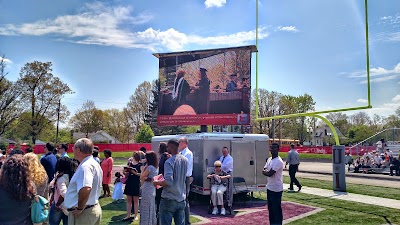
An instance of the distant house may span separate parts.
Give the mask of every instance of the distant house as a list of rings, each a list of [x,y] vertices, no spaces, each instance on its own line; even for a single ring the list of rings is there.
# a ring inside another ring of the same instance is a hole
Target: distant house
[[[10,145],[14,145],[17,143],[15,141],[1,137],[0,138],[0,142],[6,143]]]
[[[103,143],[116,144],[120,144],[121,142],[106,132],[102,130],[101,130],[94,133],[90,133],[88,134],[88,138],[92,140],[95,143]],[[81,138],[85,138],[86,137],[86,133],[80,132],[74,132],[73,134],[73,138],[76,140]]]
[[[334,143],[334,137],[332,131],[329,126],[322,126],[324,127],[320,127],[316,128],[312,135],[312,139],[310,140],[310,144],[312,145],[319,146],[323,146],[331,144],[329,143]],[[335,126],[335,129],[337,133],[339,138],[345,138],[345,137]]]

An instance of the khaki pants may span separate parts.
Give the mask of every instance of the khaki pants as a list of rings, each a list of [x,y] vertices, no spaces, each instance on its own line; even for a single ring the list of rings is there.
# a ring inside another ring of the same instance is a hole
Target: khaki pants
[[[222,184],[220,185],[212,185],[211,190],[211,196],[212,202],[214,207],[218,205],[223,206],[222,208],[224,208],[224,203],[223,198],[224,192],[225,192],[227,188],[223,185]]]
[[[68,225],[100,225],[101,220],[102,210],[99,204],[97,204],[93,207],[88,209],[83,210],[81,214],[77,217],[74,217],[71,212],[68,217]]]

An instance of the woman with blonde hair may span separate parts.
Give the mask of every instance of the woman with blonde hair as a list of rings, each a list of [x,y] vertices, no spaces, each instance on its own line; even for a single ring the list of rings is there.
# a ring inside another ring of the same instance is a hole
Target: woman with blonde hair
[[[218,213],[218,209],[217,205],[221,207],[221,215],[225,215],[225,210],[223,200],[223,195],[226,190],[227,190],[228,180],[231,176],[225,172],[220,169],[222,165],[221,161],[215,161],[214,164],[215,169],[211,174],[206,177],[211,180],[211,197],[214,208],[212,212],[213,215],[216,215]]]
[[[28,169],[28,173],[31,181],[33,181],[36,187],[37,193],[39,195],[46,197],[48,196],[44,196],[44,195],[48,186],[48,177],[46,171],[42,165],[39,161],[39,159],[37,155],[31,152],[24,155],[24,159],[25,159],[29,166]]]

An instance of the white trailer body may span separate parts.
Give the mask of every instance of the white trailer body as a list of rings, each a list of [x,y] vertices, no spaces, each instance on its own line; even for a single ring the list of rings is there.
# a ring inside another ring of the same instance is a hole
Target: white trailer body
[[[248,134],[226,133],[196,133],[194,134],[174,135],[156,136],[152,138],[152,149],[157,151],[160,142],[166,142],[173,138],[187,137],[189,141],[188,147],[193,153],[193,181],[191,191],[203,195],[210,195],[210,185],[209,181],[206,177],[214,168],[214,162],[219,159],[222,154],[221,151],[224,146],[228,147],[234,160],[233,176],[245,178],[249,191],[262,191],[266,190],[266,178],[262,173],[263,168],[269,156],[269,136],[262,134]],[[239,191],[246,187],[242,186],[236,186],[236,190]]]

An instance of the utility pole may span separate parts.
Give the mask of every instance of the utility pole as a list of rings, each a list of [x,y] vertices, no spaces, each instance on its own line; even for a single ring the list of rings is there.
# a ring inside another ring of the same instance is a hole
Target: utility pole
[[[59,127],[60,111],[61,99],[59,99],[57,111],[57,122],[56,135],[56,139],[55,143],[58,144]]]

